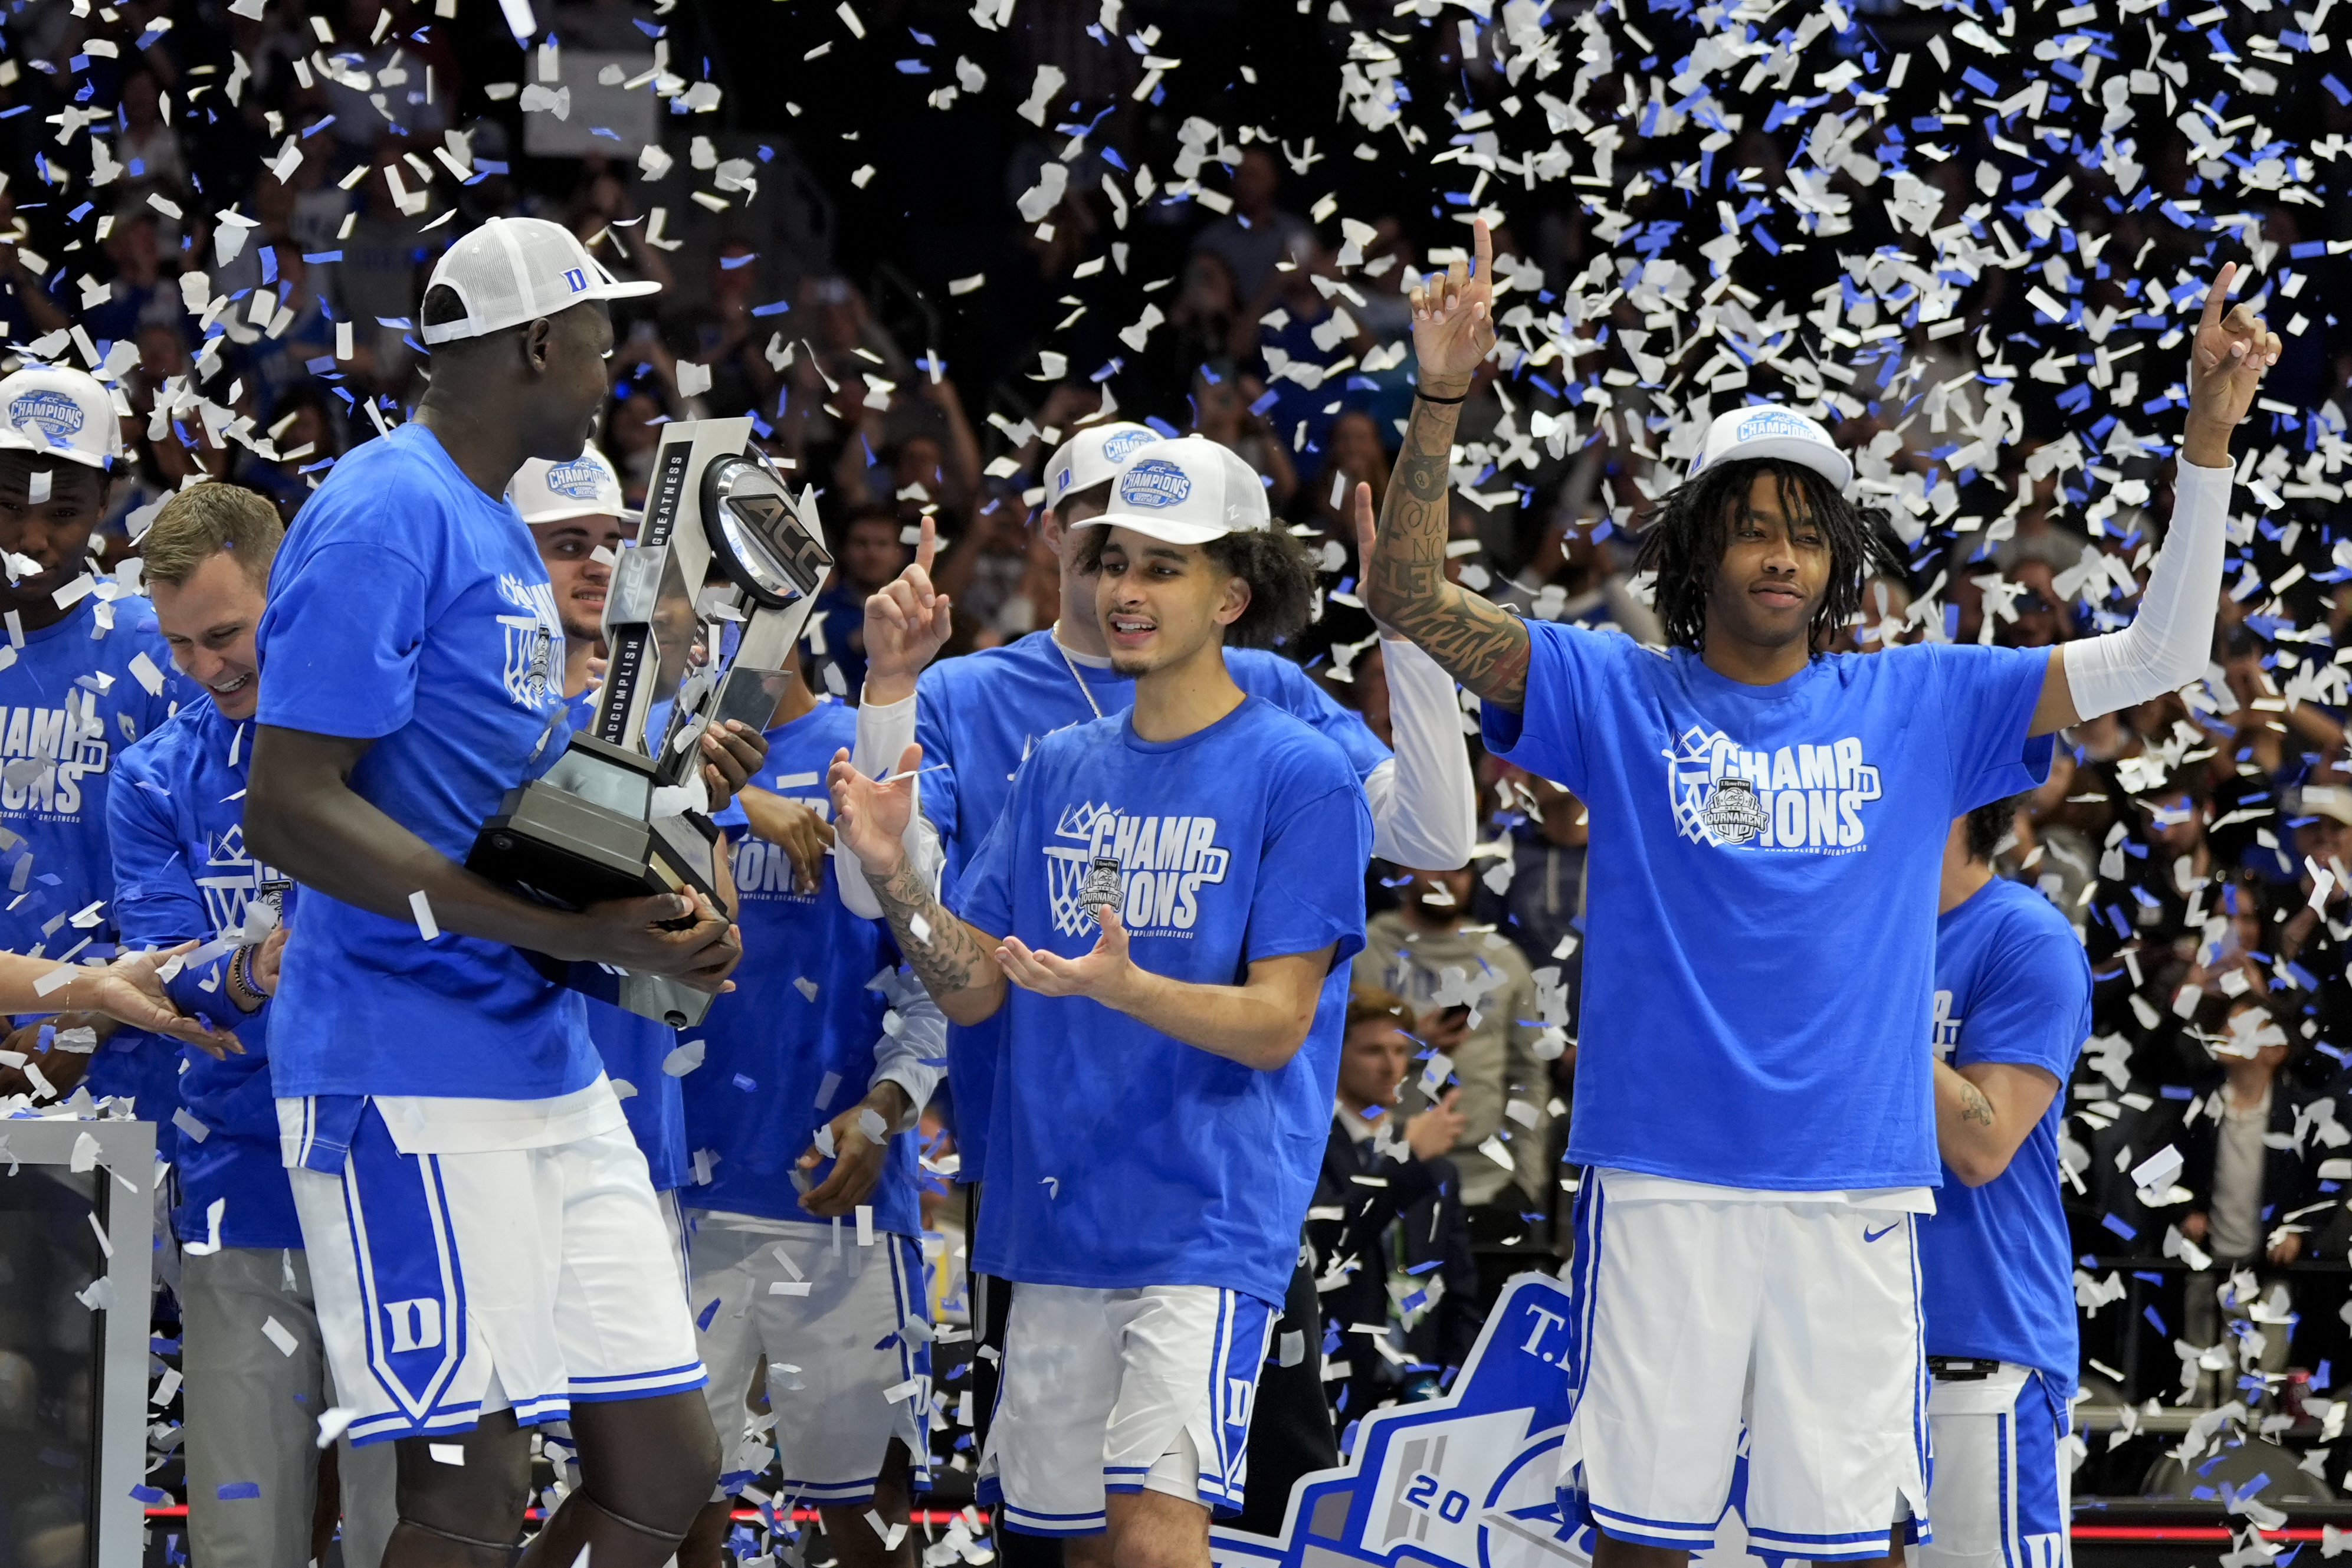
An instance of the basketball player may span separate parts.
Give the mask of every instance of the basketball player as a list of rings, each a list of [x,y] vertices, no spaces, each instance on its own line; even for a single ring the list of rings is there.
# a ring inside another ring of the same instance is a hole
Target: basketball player
[[[767,764],[718,820],[730,832],[740,921],[755,961],[737,971],[736,990],[715,1003],[704,1028],[705,1059],[683,1078],[687,1131],[704,1180],[688,1188],[694,1305],[712,1419],[729,1458],[715,1497],[680,1552],[681,1568],[718,1568],[731,1513],[726,1501],[766,1467],[771,1432],[782,1466],[776,1506],[815,1505],[842,1568],[913,1568],[920,1541],[907,1531],[912,1491],[928,1487],[930,1404],[915,1125],[941,1073],[947,1020],[900,959],[882,922],[851,914],[839,900],[824,775],[835,754],[855,740],[851,710],[811,692],[795,661],[766,730]],[[745,1404],[757,1368],[780,1364],[795,1370],[765,1378],[767,1417],[754,1421]]]
[[[1229,450],[1202,440],[1139,447],[1114,478],[1111,508],[1087,542],[1082,565],[1101,570],[1096,602],[1115,672],[1135,681],[1133,710],[1043,736],[1015,778],[1003,816],[962,873],[951,916],[903,848],[920,747],[908,746],[892,783],[877,784],[839,753],[830,774],[839,839],[857,856],[913,968],[950,1017],[968,1026],[1006,1013],[993,1109],[992,1194],[981,1210],[974,1267],[1014,1282],[999,1401],[981,1467],[983,1491],[1014,1531],[1065,1537],[1069,1556],[1090,1568],[1139,1562],[1206,1568],[1211,1510],[1239,1508],[1251,1392],[1294,1267],[1334,1089],[1348,957],[1362,945],[1361,879],[1371,831],[1355,767],[1329,740],[1235,684],[1223,653],[1224,638],[1282,636],[1304,623],[1314,575],[1297,542],[1265,523],[1257,476]]]
[[[2068,1230],[2060,1194],[2060,1092],[2092,1027],[2089,962],[2072,927],[2037,889],[1996,877],[1990,861],[2014,812],[2005,800],[1974,809],[1951,826],[1939,889],[1933,1025],[1936,1131],[1946,1175],[1935,1215],[1918,1225],[1927,1358],[1932,1381],[1927,1410],[1934,1464],[1929,1502],[1934,1539],[1911,1553],[1916,1568],[2063,1568],[2071,1562],[2068,1502],[2072,1468],[2063,1453],[2079,1353]]]
[[[1433,275],[1412,295],[1419,392],[1367,575],[1368,605],[1477,694],[1490,749],[1576,793],[1599,824],[1590,869],[1591,949],[1569,1161],[1598,1170],[1578,1198],[1578,1405],[1562,1444],[1563,1479],[1601,1534],[1598,1568],[1676,1563],[1710,1543],[1726,1502],[1743,1415],[1751,1430],[1748,1525],[1758,1550],[1820,1562],[1885,1560],[1895,1534],[1927,1516],[1915,1228],[1939,1179],[1925,1032],[1933,984],[1936,872],[1951,817],[2029,784],[2029,739],[2187,684],[2208,666],[2231,475],[2229,444],[2280,343],[2243,306],[2224,311],[2234,267],[2215,279],[2195,331],[2172,526],[2130,628],[2049,650],[1926,645],[1863,657],[1811,654],[1817,637],[1853,616],[1865,574],[1885,563],[1874,517],[1845,500],[1852,464],[1811,421],[1783,408],[1735,409],[1712,422],[1685,483],[1655,503],[1642,546],[1671,647],[1662,658],[1620,635],[1520,620],[1444,578],[1447,466],[1457,406],[1492,342],[1489,237],[1479,224],[1474,272]]]
[[[719,1463],[683,1293],[646,1288],[673,1271],[671,1244],[646,1167],[585,1028],[581,999],[542,977],[525,951],[721,985],[740,953],[725,915],[703,900],[663,895],[560,911],[493,885],[457,863],[507,791],[550,766],[566,744],[562,624],[529,532],[503,495],[524,460],[577,458],[607,393],[608,299],[654,287],[616,283],[560,225],[499,217],[457,240],[435,268],[419,315],[433,379],[415,421],[345,456],[298,516],[278,557],[257,643],[264,674],[246,830],[253,851],[309,889],[289,945],[271,1040],[278,1109],[329,1356],[357,1441],[397,1441],[400,1516],[384,1563],[507,1568],[530,1481],[526,1426],[570,1415],[583,1479],[523,1552],[524,1563],[568,1568],[588,1549],[601,1568],[659,1568],[706,1498]],[[720,800],[758,765],[756,735],[710,735],[699,777]]]
[[[866,603],[867,673],[855,757],[868,774],[881,772],[912,740],[939,768],[921,780],[908,848],[919,868],[957,876],[1000,817],[1015,769],[1046,733],[1119,712],[1133,701],[1133,682],[1118,671],[1095,616],[1095,581],[1079,558],[1089,523],[1102,516],[1118,468],[1158,438],[1140,425],[1107,424],[1076,432],[1051,456],[1045,475],[1049,504],[1038,524],[1060,562],[1062,614],[1054,625],[997,649],[932,664],[949,632],[949,598],[930,590],[932,547],[927,521],[916,562]],[[1373,853],[1409,868],[1450,868],[1466,863],[1475,840],[1475,794],[1452,679],[1405,641],[1384,640],[1396,750],[1394,755],[1287,657],[1228,638],[1223,656],[1235,685],[1317,727],[1347,752],[1366,789],[1375,829]],[[990,1160],[993,1066],[1002,1053],[1002,1015],[975,1027],[950,1027],[950,1089],[960,1182],[975,1209]],[[981,1344],[1001,1349],[1008,1293],[975,1273],[971,1310]],[[1301,1266],[1286,1306],[1285,1331],[1313,1334],[1319,1321],[1311,1275]],[[994,1406],[995,1360],[982,1356],[971,1363],[981,1441]],[[841,883],[843,901],[860,914],[879,915],[857,877]],[[1299,1453],[1288,1467],[1303,1472],[1336,1457],[1323,1450]],[[1254,528],[1269,526],[1262,485],[1253,502]],[[1016,1542],[1024,1568],[1043,1568],[1043,1561]]]

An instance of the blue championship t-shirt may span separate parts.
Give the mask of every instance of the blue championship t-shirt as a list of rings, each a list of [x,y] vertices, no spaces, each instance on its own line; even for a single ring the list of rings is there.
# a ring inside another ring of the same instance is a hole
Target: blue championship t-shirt
[[[592,998],[583,1000],[589,1034],[618,1095],[632,1134],[647,1162],[652,1185],[657,1193],[683,1186],[688,1175],[685,1134],[678,1080],[665,1070],[665,1062],[678,1042],[679,1036],[665,1024]],[[599,689],[591,687],[566,703],[572,727],[585,730],[593,720]],[[656,745],[666,731],[671,707],[664,701],[648,715],[647,728]]]
[[[1926,1349],[1928,1354],[1994,1359],[2040,1369],[2061,1406],[2073,1391],[2078,1365],[2078,1332],[2067,1226],[2062,1205],[2059,1142],[2068,1079],[2091,1026],[2091,979],[2084,947],[2066,921],[2033,889],[1997,879],[1937,920],[1933,1021],[1934,1053],[1955,1068],[1983,1061],[2040,1067],[2058,1080],[2059,1091],[2000,1175],[1978,1188],[1947,1180],[1936,1213],[1918,1227]]]
[[[10,837],[0,841],[0,949],[47,957],[104,955],[119,933],[106,815],[115,763],[124,749],[156,731],[197,689],[174,670],[148,601],[133,596],[104,603],[92,595],[84,597],[55,624],[24,634],[21,647],[0,635],[0,826]],[[123,1028],[98,1049],[86,1078],[93,1096],[132,1097],[142,1116],[159,1122],[160,1153],[173,1156],[170,1124],[179,1050],[173,1041]]]
[[[692,1206],[812,1224],[829,1223],[800,1207],[793,1170],[821,1128],[864,1098],[872,1081],[887,1001],[867,984],[898,958],[884,923],[857,917],[839,901],[835,858],[828,856],[815,893],[797,891],[791,858],[780,846],[754,837],[739,803],[715,819],[728,830],[747,962],[733,975],[737,989],[716,999],[703,1027],[705,1060],[683,1079],[690,1146],[711,1155],[711,1180],[680,1194]],[[810,712],[766,731],[768,755],[756,786],[832,816],[824,777],[835,752],[854,746],[855,712],[828,699]],[[916,1139],[896,1135],[871,1196],[877,1228],[904,1237],[919,1235]],[[831,1173],[827,1160],[804,1174],[813,1187]]]
[[[932,664],[919,678],[917,734],[926,763],[948,765],[922,777],[922,810],[940,833],[950,891],[961,868],[974,854],[1002,814],[1016,769],[1045,735],[1131,708],[1134,682],[1107,666],[1064,656],[1046,628],[1007,646]],[[1354,712],[1335,702],[1295,661],[1263,649],[1227,649],[1225,664],[1236,686],[1305,721],[1340,747],[1360,780],[1391,755]],[[1003,1013],[974,1027],[950,1025],[949,1056],[960,1182],[978,1182],[983,1175],[989,1147],[987,1115],[995,1090],[989,1072],[1002,1047]]]
[[[564,642],[549,581],[525,524],[508,504],[473,486],[425,426],[412,422],[347,456],[300,510],[277,558],[257,642],[264,666],[258,721],[268,726],[374,742],[350,776],[354,791],[443,855],[460,862],[509,790],[545,771],[563,751],[570,731],[561,689]],[[313,891],[285,952],[274,1070],[278,1096],[377,1095],[537,1100],[574,1092],[596,1081],[602,1066],[585,1028],[583,998],[542,977],[518,948],[444,931],[428,944],[409,914],[377,915]]]
[[[1282,1068],[1264,1072],[1179,1041],[1087,997],[1048,997],[1009,984],[992,1120],[993,1142],[974,1266],[1017,1281],[1101,1288],[1198,1283],[1239,1290],[1273,1304],[1284,1299],[1328,1131],[1351,956],[1363,946],[1362,869],[1370,854],[1370,816],[1352,764],[1334,743],[1260,698],[1249,697],[1223,720],[1173,742],[1140,740],[1125,713],[1044,737],[1017,775],[1003,816],[964,871],[956,912],[983,931],[1073,959],[1092,951],[1100,932],[1078,896],[1095,858],[1117,859],[1133,963],[1154,974],[1207,985],[1241,984],[1254,961],[1337,947],[1305,1045]]]
[[[295,889],[278,873],[250,858],[241,825],[253,725],[225,719],[208,697],[197,697],[163,727],[121,753],[108,811],[116,879],[115,905],[124,943],[137,948],[232,938],[244,930],[250,904],[266,899],[288,923],[295,922]],[[213,1202],[224,1199],[218,1240],[233,1247],[300,1248],[303,1244],[281,1155],[269,1065],[268,1036],[275,1002],[244,1015],[228,996],[226,956],[181,969],[166,986],[179,1009],[235,1031],[245,1052],[217,1059],[192,1046],[180,1046],[179,1105],[185,1114],[177,1148],[178,1201],[172,1211],[175,1232],[184,1242],[210,1240],[208,1215]]]
[[[1689,651],[1651,652],[1622,635],[1531,622],[1525,719],[1495,703],[1482,710],[1489,749],[1576,794],[1591,810],[1586,984],[1568,1162],[1732,1187],[1819,1191],[1934,1185],[1938,1180],[1928,1062],[1915,1045],[1928,1026],[1940,858],[1953,816],[2029,785],[2048,768],[2049,743],[2026,739],[2050,651],[1933,645],[1821,658],[1773,687],[1748,686],[1717,674]]]

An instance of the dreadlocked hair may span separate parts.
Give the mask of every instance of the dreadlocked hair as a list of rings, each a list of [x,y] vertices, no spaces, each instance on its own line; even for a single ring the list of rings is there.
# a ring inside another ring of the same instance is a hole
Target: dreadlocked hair
[[[1782,514],[1793,520],[1808,519],[1822,530],[1831,553],[1826,594],[1811,617],[1808,640],[1814,648],[1858,613],[1864,579],[1877,572],[1902,581],[1906,566],[1886,533],[1887,513],[1881,508],[1853,506],[1811,468],[1775,458],[1729,462],[1708,469],[1655,500],[1644,516],[1635,569],[1655,573],[1654,604],[1669,644],[1703,652],[1706,606],[1727,544],[1728,524],[1734,517],[1747,518],[1752,481],[1759,472],[1772,477]]]

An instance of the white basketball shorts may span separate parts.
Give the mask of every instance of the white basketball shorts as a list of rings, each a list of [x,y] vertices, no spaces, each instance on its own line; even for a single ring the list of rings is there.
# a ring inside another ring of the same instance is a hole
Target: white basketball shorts
[[[354,1443],[469,1430],[482,1415],[510,1407],[522,1426],[558,1420],[577,1402],[644,1398],[700,1387],[705,1379],[685,1298],[677,1289],[675,1245],[643,1156],[625,1125],[542,1147],[480,1152],[403,1155],[373,1103],[362,1113],[340,1174],[292,1167],[288,1172],[311,1268],[318,1316],[340,1400],[357,1412],[349,1432]]]
[[[2071,1468],[2062,1446],[2069,1413],[2037,1370],[2001,1363],[1992,1374],[1975,1379],[1934,1378],[1927,1405],[1934,1458],[1929,1506],[1936,1526],[1932,1542],[1911,1549],[1912,1568],[2073,1568],[2069,1528]]]
[[[767,1464],[767,1429],[772,1427],[783,1477],[776,1498],[834,1507],[870,1500],[893,1438],[906,1446],[915,1488],[929,1488],[927,1429],[931,1412],[923,1277],[919,1250],[911,1238],[878,1232],[867,1247],[832,1226],[696,1209],[690,1213],[691,1305],[699,1331],[700,1355],[711,1376],[705,1392],[725,1458],[714,1501],[741,1490]],[[769,1366],[765,1387],[772,1421],[754,1422],[746,1402],[754,1372],[764,1361]]]
[[[1570,1289],[1576,1308],[1570,1364],[1577,1402],[1561,1448],[1562,1483],[1581,1497],[1587,1521],[1606,1534],[1636,1544],[1697,1552],[1711,1545],[1730,1496],[1744,1422],[1749,1436],[1745,1520],[1752,1550],[1820,1562],[1885,1556],[1893,1527],[1927,1520],[1927,1394],[1913,1215],[1843,1204],[1694,1196],[1622,1198],[1625,1189],[1706,1194],[1714,1190],[1594,1171],[1579,1194]]]
[[[1238,1511],[1244,1500],[1246,1437],[1255,1387],[1279,1309],[1236,1291],[1196,1285],[1099,1289],[1016,1283],[1013,1291],[998,1396],[980,1470],[980,1494],[1011,1529],[1029,1534],[1071,1536],[1097,1533],[1107,1528],[1106,1493],[1149,1489],[1198,1503],[1215,1513]]]

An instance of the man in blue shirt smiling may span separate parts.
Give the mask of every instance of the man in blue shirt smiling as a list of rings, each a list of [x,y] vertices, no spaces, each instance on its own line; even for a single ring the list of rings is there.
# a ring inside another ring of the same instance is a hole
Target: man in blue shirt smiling
[[[1475,260],[1412,290],[1417,397],[1366,574],[1367,605],[1475,690],[1491,750],[1571,791],[1591,808],[1590,928],[1569,1163],[1594,1168],[1578,1193],[1573,1415],[1560,1441],[1560,1480],[1599,1537],[1596,1568],[1675,1564],[1712,1544],[1747,1427],[1748,1537],[1763,1552],[1819,1562],[1886,1562],[1929,1526],[1915,1216],[1932,1212],[1938,1174],[1927,1031],[1936,958],[1934,885],[1952,816],[2026,787],[2048,750],[2028,740],[2184,686],[2206,670],[2219,593],[2231,467],[2229,441],[2281,343],[2244,305],[2224,311],[2234,267],[2213,280],[2193,335],[2172,525],[2127,629],[2046,650],[1924,645],[1864,656],[1813,652],[1858,611],[1864,577],[1888,559],[1879,517],[1847,500],[1853,464],[1812,419],[1787,407],[1734,407],[1706,422],[1685,483],[1658,498],[1641,537],[1669,648],[1654,652],[1620,635],[1519,619],[1445,578],[1446,490],[1456,407],[1493,343],[1490,237],[1477,223]]]
[[[877,784],[838,752],[830,773],[839,841],[857,856],[906,957],[947,1016],[967,1026],[1004,1011],[1003,1063],[993,1078],[992,1196],[981,1210],[974,1267],[1016,1283],[981,1487],[1014,1531],[1067,1537],[1066,1554],[1087,1568],[1121,1561],[1208,1568],[1210,1514],[1241,1506],[1250,1406],[1273,1321],[1290,1281],[1332,1103],[1349,956],[1360,948],[1370,818],[1353,764],[1329,739],[1236,685],[1223,657],[1225,636],[1285,635],[1304,623],[1314,579],[1297,542],[1265,522],[1257,477],[1230,451],[1204,441],[1141,447],[1111,480],[1111,506],[1082,547],[1113,669],[1135,680],[1133,709],[1044,736],[1015,775],[1003,815],[962,874],[955,915],[942,908],[902,843],[913,806],[910,775]],[[920,763],[919,745],[898,759],[902,776]]]

